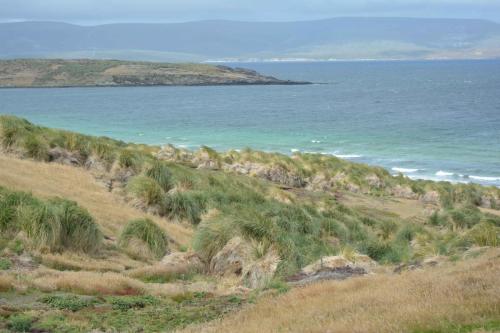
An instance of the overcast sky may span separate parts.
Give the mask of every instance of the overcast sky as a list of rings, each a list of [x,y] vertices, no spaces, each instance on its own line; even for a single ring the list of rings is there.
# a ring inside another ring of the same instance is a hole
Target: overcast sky
[[[32,20],[61,21],[82,24],[93,24],[117,22],[178,22],[205,19],[222,19],[256,21],[287,21],[317,19],[340,16],[378,16],[480,18],[494,20],[500,23],[500,0],[0,0],[0,22]]]

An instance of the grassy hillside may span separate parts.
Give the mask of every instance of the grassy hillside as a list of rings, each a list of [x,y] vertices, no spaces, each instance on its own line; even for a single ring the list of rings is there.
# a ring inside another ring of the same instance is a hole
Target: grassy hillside
[[[284,81],[271,77],[261,75],[251,70],[235,69],[223,66],[215,66],[199,64],[180,64],[137,62],[133,62],[110,60],[45,60],[23,59],[21,60],[8,60],[0,61],[0,87],[59,87],[90,86],[153,86],[160,85],[164,86],[175,85],[236,85],[259,84],[299,84],[291,81]]]
[[[6,320],[0,330],[25,325],[39,330],[58,331],[83,331],[114,328],[120,331],[158,331],[175,329],[217,318],[265,295],[285,292],[306,267],[320,258],[336,255],[354,262],[366,255],[366,262],[376,266],[377,276],[362,278],[369,285],[400,283],[404,288],[422,277],[392,276],[391,271],[427,267],[429,261],[446,266],[498,246],[500,239],[499,189],[472,185],[413,181],[402,176],[393,177],[385,170],[321,155],[301,154],[290,156],[252,151],[218,153],[207,147],[192,152],[170,147],[146,146],[37,126],[17,117],[0,116],[0,229],[0,296],[13,306],[0,306],[0,313]],[[472,306],[456,312],[436,312],[432,318],[454,320],[463,314],[465,319],[455,323],[481,325],[497,315],[481,306],[473,313]],[[431,317],[415,315],[413,322],[401,314],[397,325],[386,331],[398,331],[398,327],[418,327]],[[476,267],[485,286],[490,286],[490,267],[470,262],[459,267]],[[482,299],[486,305],[497,301],[487,292],[471,289],[471,300]],[[462,273],[444,268],[443,273],[452,281]],[[441,283],[433,274],[420,288]],[[437,296],[431,302],[437,306],[442,302]],[[230,319],[222,325],[233,325]],[[384,326],[374,325],[372,331]],[[270,324],[269,331],[277,330]]]

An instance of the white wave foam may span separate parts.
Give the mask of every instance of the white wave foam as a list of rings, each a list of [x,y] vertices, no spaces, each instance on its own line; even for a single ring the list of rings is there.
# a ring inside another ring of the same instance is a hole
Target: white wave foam
[[[320,143],[323,141],[317,140],[311,140],[312,143]]]
[[[486,181],[500,181],[500,177],[496,177],[480,176],[469,175],[468,177],[472,179]]]
[[[419,169],[405,168],[398,167],[394,167],[390,169],[397,172],[406,173],[413,173],[419,171]]]
[[[301,150],[293,148],[289,150],[293,153],[298,152]]]
[[[444,177],[453,176],[454,174],[455,173],[440,170],[434,174],[439,177]]]
[[[339,154],[333,153],[332,155],[336,157],[344,159],[348,159],[361,158],[362,156],[363,155],[351,154]]]

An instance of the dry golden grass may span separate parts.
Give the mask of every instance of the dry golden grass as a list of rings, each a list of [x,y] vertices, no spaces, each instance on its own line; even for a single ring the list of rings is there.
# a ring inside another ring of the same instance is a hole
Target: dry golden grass
[[[32,276],[28,277],[28,282],[30,286],[45,292],[62,291],[88,295],[94,294],[101,295],[132,295],[143,294],[146,289],[144,283],[124,276],[120,274],[111,272],[102,273],[94,272],[84,272],[64,271],[64,272],[47,269],[38,269]]]
[[[0,154],[0,185],[15,190],[32,192],[34,195],[47,198],[57,196],[73,200],[87,209],[96,219],[105,235],[116,238],[124,225],[130,220],[145,217],[144,213],[127,205],[115,195],[107,191],[103,186],[99,185],[91,175],[83,169],[52,163],[45,163],[18,159]],[[180,244],[189,244],[192,236],[192,230],[181,225],[167,222],[163,219],[152,216],[148,216],[165,230],[170,237]]]
[[[461,324],[480,323],[485,319],[500,319],[500,254],[497,248],[484,257],[443,267],[431,268],[421,271],[408,272],[400,275],[377,275],[351,279],[346,281],[324,282],[293,290],[286,294],[278,297],[267,297],[236,314],[206,326],[191,327],[182,332],[349,332],[407,332],[417,328],[434,328],[445,327],[450,322]]]
[[[427,217],[426,206],[418,200],[399,198],[379,198],[371,196],[351,193],[343,193],[343,197],[339,201],[349,207],[372,210],[376,210],[390,214],[395,214],[404,219]]]
[[[53,254],[49,253],[45,254],[40,254],[41,262],[45,266],[61,270],[80,270],[102,272],[119,272],[131,267],[141,267],[143,263],[134,260],[119,252],[113,252],[111,253],[107,252],[100,254],[106,258],[94,258],[75,253],[68,252]]]
[[[14,286],[14,284],[15,280],[13,276],[4,274],[0,274],[0,292],[5,292],[11,290]]]

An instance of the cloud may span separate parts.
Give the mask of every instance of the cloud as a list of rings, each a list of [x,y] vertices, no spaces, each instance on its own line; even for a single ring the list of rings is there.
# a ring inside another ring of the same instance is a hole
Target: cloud
[[[421,17],[470,17],[500,20],[500,1],[496,0],[341,0],[43,0],[0,0],[0,20],[5,21],[21,18],[28,20],[47,20],[86,23],[121,22],[139,21],[150,22],[174,22],[205,19],[263,20],[298,20],[315,19],[338,16],[398,16]]]

